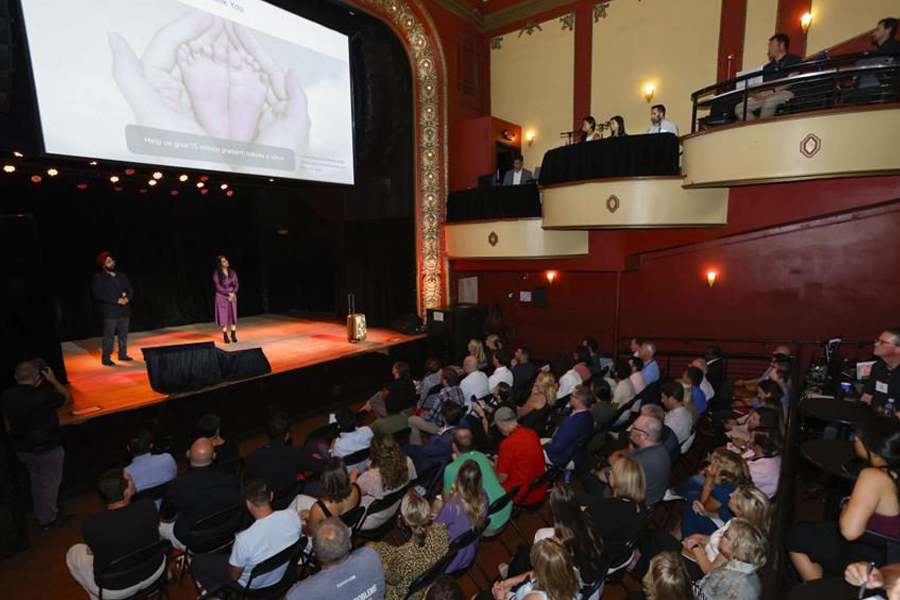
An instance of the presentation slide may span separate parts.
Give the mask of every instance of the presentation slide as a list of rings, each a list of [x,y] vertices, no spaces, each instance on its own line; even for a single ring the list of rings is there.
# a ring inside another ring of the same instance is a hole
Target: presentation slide
[[[354,182],[349,42],[347,36],[259,0],[21,0],[33,71],[45,151],[52,154],[346,184]]]

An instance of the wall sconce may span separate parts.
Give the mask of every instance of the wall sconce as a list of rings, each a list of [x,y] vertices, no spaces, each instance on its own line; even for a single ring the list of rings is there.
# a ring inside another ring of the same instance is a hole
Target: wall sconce
[[[535,134],[534,131],[528,131],[525,135],[525,139],[529,147],[533,144],[535,138]]]
[[[706,276],[709,287],[713,287],[717,279],[718,273],[714,270],[709,270]]]
[[[545,272],[545,276],[550,284],[552,285],[554,281],[557,277],[558,276],[558,272],[554,270],[549,270]]]
[[[644,86],[643,91],[644,97],[649,104],[651,102],[655,92],[655,86],[649,83]]]
[[[800,23],[802,31],[805,35],[807,33],[812,21],[812,15],[810,12],[806,12],[801,16]]]
[[[508,129],[504,129],[503,131],[502,129],[501,135],[504,140],[510,141],[514,141],[516,137],[516,133]]]

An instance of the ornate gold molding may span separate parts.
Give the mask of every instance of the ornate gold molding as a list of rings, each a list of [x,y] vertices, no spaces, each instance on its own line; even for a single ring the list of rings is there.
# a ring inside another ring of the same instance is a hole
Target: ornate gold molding
[[[572,12],[560,17],[559,21],[561,24],[563,31],[574,31],[575,27],[576,13]]]
[[[502,36],[498,36],[490,39],[490,50],[501,50],[501,45],[503,38]]]
[[[603,2],[598,4],[593,7],[593,20],[596,24],[600,19],[604,19],[608,17],[607,10],[609,6],[609,2]]]
[[[543,31],[541,25],[536,21],[527,21],[523,28],[520,29],[518,33],[518,37],[521,37],[524,33],[530,36],[536,31]]]

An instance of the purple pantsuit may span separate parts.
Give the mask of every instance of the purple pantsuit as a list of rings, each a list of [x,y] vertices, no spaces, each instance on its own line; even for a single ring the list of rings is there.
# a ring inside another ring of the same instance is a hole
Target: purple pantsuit
[[[239,288],[239,282],[237,274],[233,269],[229,269],[227,274],[220,280],[220,272],[217,268],[213,275],[213,279],[216,291],[215,300],[215,312],[217,325],[221,327],[236,325],[237,319],[237,299],[236,295]],[[229,301],[229,294],[234,293],[236,298],[232,301]]]

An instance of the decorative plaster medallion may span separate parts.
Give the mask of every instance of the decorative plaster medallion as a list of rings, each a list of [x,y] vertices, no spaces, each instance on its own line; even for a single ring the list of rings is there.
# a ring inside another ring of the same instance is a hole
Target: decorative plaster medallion
[[[489,234],[488,238],[488,242],[493,248],[498,243],[499,239],[498,235],[494,232],[493,231]]]
[[[605,2],[598,4],[593,7],[593,18],[595,23],[602,19],[607,18],[607,10],[609,6],[609,2]]]
[[[534,33],[535,30],[542,31],[540,24],[536,21],[528,21],[522,29],[518,33],[518,37],[521,37],[523,33],[524,33],[530,36]]]
[[[563,31],[574,31],[575,21],[576,16],[574,11],[570,13],[565,15],[560,18],[559,21],[561,23]]]
[[[611,195],[606,201],[606,207],[611,214],[617,211],[620,205],[620,199],[615,195]]]
[[[800,152],[807,158],[811,158],[821,150],[822,140],[814,134],[810,133],[800,142]]]
[[[501,43],[503,39],[502,35],[490,39],[490,50],[501,50]]]

